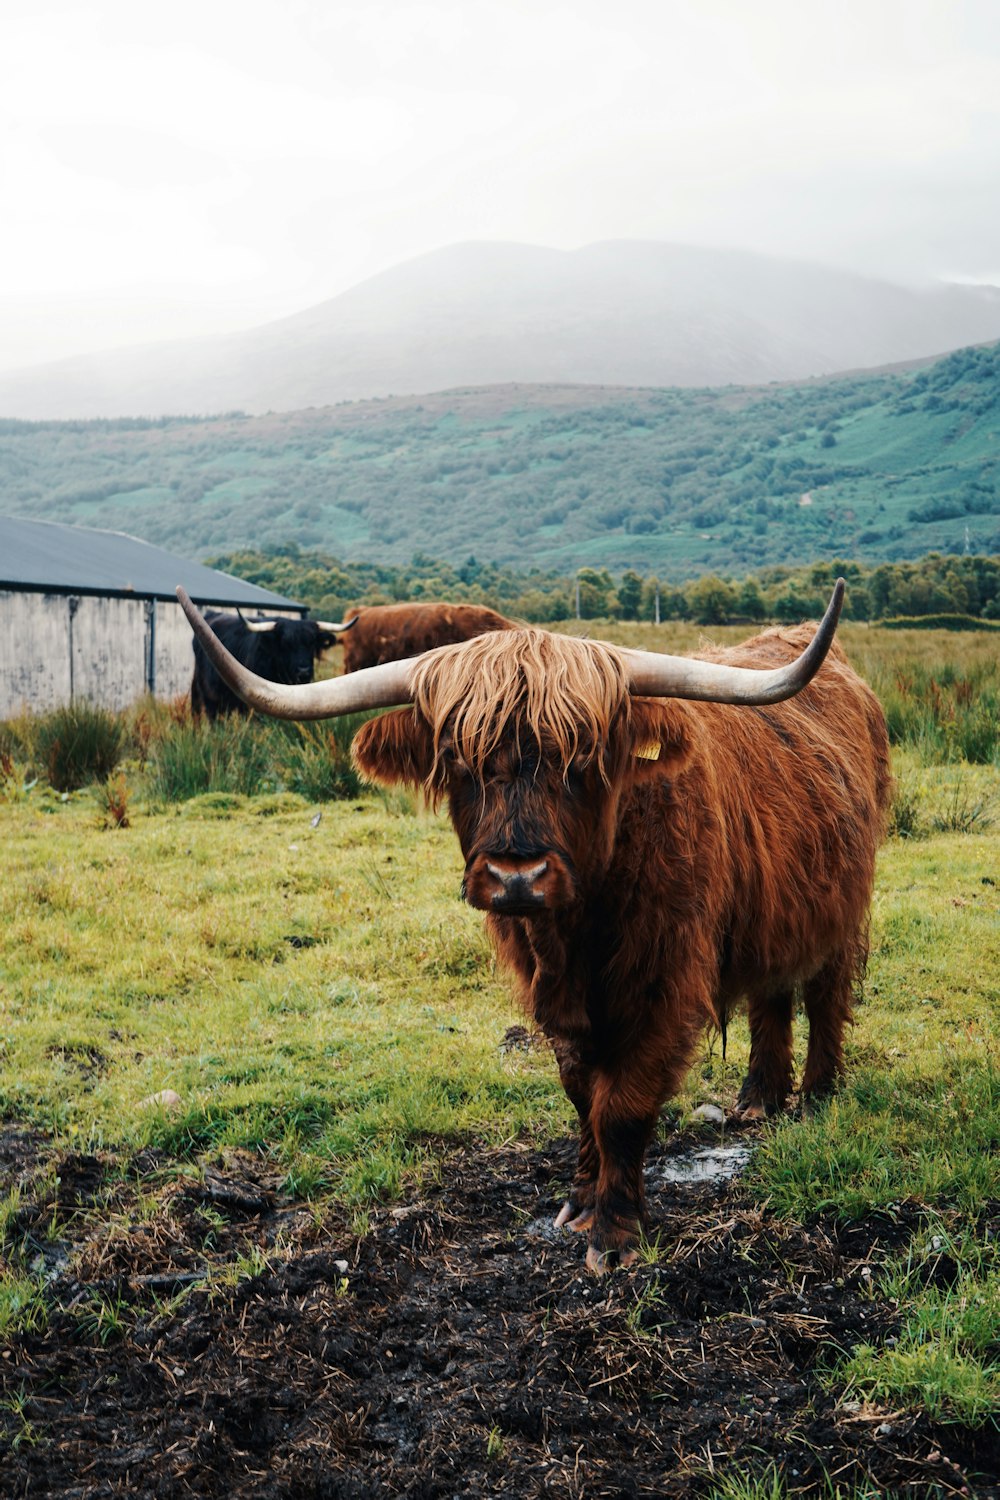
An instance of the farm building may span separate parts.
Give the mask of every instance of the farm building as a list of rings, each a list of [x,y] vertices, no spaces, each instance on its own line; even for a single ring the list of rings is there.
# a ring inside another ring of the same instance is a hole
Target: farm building
[[[110,709],[121,709],[146,692],[168,699],[189,690],[193,664],[191,632],[173,593],[180,583],[200,606],[302,616],[306,607],[265,589],[175,555],[123,533],[0,516],[0,720],[27,708],[39,712],[83,698]]]

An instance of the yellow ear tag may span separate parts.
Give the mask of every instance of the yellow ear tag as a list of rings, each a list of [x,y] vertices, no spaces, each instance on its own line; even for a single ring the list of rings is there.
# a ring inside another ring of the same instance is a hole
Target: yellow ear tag
[[[660,741],[655,741],[637,748],[634,753],[637,758],[642,758],[648,760],[656,760],[660,757],[661,746]]]

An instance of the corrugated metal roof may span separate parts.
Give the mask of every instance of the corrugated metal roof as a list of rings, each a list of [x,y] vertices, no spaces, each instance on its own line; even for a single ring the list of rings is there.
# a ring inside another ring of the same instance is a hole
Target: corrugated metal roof
[[[182,584],[197,603],[261,608],[304,609],[302,605],[263,588],[180,557],[127,534],[50,522],[0,516],[0,590],[111,595],[175,600],[175,585]]]

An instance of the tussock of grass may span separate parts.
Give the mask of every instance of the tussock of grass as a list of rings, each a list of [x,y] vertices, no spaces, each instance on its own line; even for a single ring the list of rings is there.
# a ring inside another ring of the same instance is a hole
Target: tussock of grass
[[[295,736],[289,740],[280,758],[281,772],[284,783],[290,790],[315,803],[358,796],[362,789],[362,783],[350,760],[350,745],[358,729],[369,715],[351,715],[321,724],[301,724],[295,726]]]
[[[944,1223],[932,1223],[919,1245],[912,1246],[905,1260],[889,1268],[876,1290],[899,1306],[902,1318],[899,1336],[877,1348],[863,1343],[836,1369],[835,1380],[867,1399],[925,1408],[935,1417],[976,1426],[991,1417],[1000,1420],[1000,1360],[997,1356],[997,1332],[1000,1327],[1000,1250],[994,1242],[982,1243],[966,1230],[952,1234]]]
[[[57,791],[73,791],[92,782],[105,782],[117,766],[125,750],[126,733],[123,717],[84,701],[60,708],[27,722],[29,726],[26,748],[31,758],[44,772],[50,785]]]
[[[16,1335],[41,1331],[48,1325],[48,1309],[45,1301],[42,1280],[38,1277],[5,1270],[0,1273],[0,1341],[5,1342]]]
[[[785,1478],[777,1466],[772,1463],[756,1474],[743,1472],[732,1474],[723,1473],[705,1491],[708,1500],[786,1500],[793,1495],[801,1495],[803,1491]],[[821,1500],[887,1500],[887,1491],[875,1485],[841,1485],[829,1476],[821,1486],[810,1486],[809,1493]]]
[[[252,719],[231,715],[211,723],[191,722],[174,725],[155,742],[150,752],[149,792],[154,801],[173,802],[208,793],[230,793],[248,795],[275,790],[277,783],[267,737]]]

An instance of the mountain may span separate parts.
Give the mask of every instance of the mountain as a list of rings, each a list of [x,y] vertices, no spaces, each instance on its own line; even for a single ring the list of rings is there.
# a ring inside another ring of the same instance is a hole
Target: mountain
[[[463,243],[407,261],[318,306],[238,335],[117,350],[0,375],[0,416],[36,419],[284,411],[362,399],[508,382],[697,387],[784,381],[911,360],[1000,337],[1000,290],[988,287],[939,286],[921,292],[833,270],[749,253],[620,240],[569,252],[505,243]]]
[[[123,530],[191,557],[295,542],[346,559],[404,564],[418,552],[459,565],[469,557],[526,568],[633,567],[674,579],[840,556],[870,562],[920,557],[927,552],[1000,552],[1000,345],[958,352],[918,370],[786,385],[680,390],[508,385],[259,416],[35,424],[0,420],[0,509],[9,513]]]

